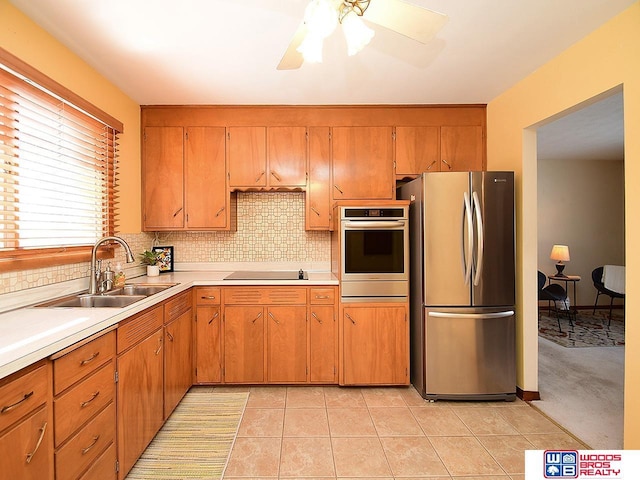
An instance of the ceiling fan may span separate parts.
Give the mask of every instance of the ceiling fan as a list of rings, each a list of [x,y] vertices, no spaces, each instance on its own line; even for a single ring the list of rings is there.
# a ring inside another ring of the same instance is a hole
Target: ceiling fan
[[[443,14],[399,0],[311,0],[305,11],[304,18],[294,35],[277,68],[279,70],[287,70],[300,68],[304,62],[322,62],[322,47],[324,39],[333,33],[338,24],[342,26],[346,37],[349,55],[353,55],[367,45],[375,33],[363,23],[362,17],[369,22],[377,24],[424,44],[429,42],[447,21],[448,17]]]

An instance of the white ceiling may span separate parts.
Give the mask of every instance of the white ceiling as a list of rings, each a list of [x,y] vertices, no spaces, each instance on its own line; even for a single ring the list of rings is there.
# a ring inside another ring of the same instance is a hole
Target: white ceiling
[[[162,104],[278,104],[283,105],[394,104],[450,104],[487,103],[637,0],[411,0],[407,2],[449,15],[448,22],[430,43],[424,45],[371,23],[376,33],[372,43],[356,56],[347,57],[343,36],[337,31],[325,43],[323,64],[305,64],[298,70],[275,70],[302,18],[307,0],[12,0],[13,4],[141,105]]]

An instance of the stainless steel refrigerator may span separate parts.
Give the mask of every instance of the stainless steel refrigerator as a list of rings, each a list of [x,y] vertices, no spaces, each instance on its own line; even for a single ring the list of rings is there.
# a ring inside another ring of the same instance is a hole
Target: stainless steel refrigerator
[[[489,172],[440,172],[426,173],[398,188],[398,198],[410,200],[410,220],[411,382],[425,399],[479,400],[514,400],[516,391],[515,342],[515,279],[514,172]]]

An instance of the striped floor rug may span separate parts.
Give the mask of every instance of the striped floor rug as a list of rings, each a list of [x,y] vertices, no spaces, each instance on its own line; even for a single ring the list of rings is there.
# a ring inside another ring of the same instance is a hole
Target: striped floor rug
[[[126,480],[221,479],[236,436],[248,397],[248,392],[226,392],[216,393],[215,389],[204,387],[193,387],[186,395],[129,473]]]

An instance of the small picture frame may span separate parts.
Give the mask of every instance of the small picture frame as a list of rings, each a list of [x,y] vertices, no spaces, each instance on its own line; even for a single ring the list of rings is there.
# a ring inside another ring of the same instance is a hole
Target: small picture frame
[[[173,246],[156,246],[151,249],[155,252],[157,252],[161,255],[158,263],[159,267],[160,273],[173,272],[174,266]]]

